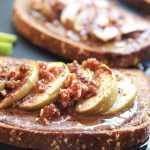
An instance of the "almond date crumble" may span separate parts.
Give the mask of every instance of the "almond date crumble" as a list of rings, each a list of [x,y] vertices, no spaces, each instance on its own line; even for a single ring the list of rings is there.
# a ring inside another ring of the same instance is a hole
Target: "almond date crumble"
[[[41,124],[45,124],[43,125],[49,124],[49,122],[52,118],[53,120],[53,117],[57,117],[55,118],[60,117],[60,112],[56,107],[54,104],[49,104],[51,105],[46,106],[42,109],[40,111],[40,118],[38,120]]]
[[[93,71],[96,71],[98,68],[100,64],[100,62],[94,58],[90,58],[85,61],[83,61],[82,65],[84,68],[88,68]]]
[[[60,74],[63,70],[63,68],[61,67],[51,66],[53,67],[48,68],[46,64],[44,63],[39,63],[39,69],[40,67],[39,75],[40,79],[49,80],[47,81],[52,81],[55,77],[56,76]]]
[[[62,87],[59,91],[59,95],[60,99],[57,103],[58,104],[52,104],[41,109],[39,119],[37,119],[40,123],[44,124],[48,124],[49,121],[55,117],[57,117],[56,118],[61,116],[61,111],[69,111],[74,109],[77,101],[81,99],[82,98],[87,99],[85,98],[89,98],[98,94],[99,90],[98,91],[99,86],[99,82],[97,80],[94,76],[90,79],[89,79],[82,73],[81,69],[89,69],[93,74],[97,71],[100,64],[101,63],[97,60],[93,58],[91,58],[85,61],[80,65],[79,64],[76,60],[71,63],[67,65],[69,69],[70,72],[65,81],[63,88]],[[61,68],[53,67],[50,69],[49,70],[50,72],[47,71],[46,68],[45,64],[41,63],[43,64],[39,64],[40,68],[42,68],[40,72],[40,78],[46,79],[44,78],[49,79],[49,76],[53,75],[53,77],[54,77],[60,74],[61,70],[62,72]],[[40,83],[44,81],[42,80],[39,80],[41,81],[36,83],[36,87],[39,91],[44,92],[44,88]]]

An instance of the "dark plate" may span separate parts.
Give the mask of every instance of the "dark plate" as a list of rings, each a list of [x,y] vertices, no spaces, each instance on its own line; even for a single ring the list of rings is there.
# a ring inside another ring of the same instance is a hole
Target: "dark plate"
[[[0,31],[5,32],[16,34],[18,35],[18,41],[15,46],[14,48],[14,52],[13,56],[18,57],[23,57],[31,59],[43,60],[48,61],[63,61],[67,62],[67,61],[59,57],[49,53],[44,50],[33,45],[19,35],[17,33],[13,27],[11,20],[12,10],[12,8],[13,0],[0,0]],[[3,150],[24,150],[26,149],[21,149],[6,145],[2,144],[0,144],[0,149]],[[150,61],[148,62],[144,62],[144,64],[139,66],[141,70],[147,70],[150,65]],[[134,150],[146,150],[147,145],[149,141],[146,142],[146,143],[133,149]],[[150,77],[150,70],[146,72],[149,74]]]

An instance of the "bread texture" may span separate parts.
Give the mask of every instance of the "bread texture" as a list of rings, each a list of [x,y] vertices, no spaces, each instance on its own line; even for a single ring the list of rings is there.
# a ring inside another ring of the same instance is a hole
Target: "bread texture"
[[[46,49],[50,52],[57,55],[61,56],[69,60],[73,60],[75,59],[81,62],[81,61],[90,57],[94,57],[108,65],[112,67],[125,67],[135,65],[142,61],[150,59],[150,31],[147,31],[140,34],[139,35],[135,40],[133,40],[132,44],[126,44],[124,48],[121,50],[114,46],[115,44],[113,41],[112,44],[111,48],[108,49],[106,45],[102,48],[101,46],[96,47],[88,46],[82,42],[76,42],[67,38],[54,33],[54,32],[47,29],[43,26],[35,21],[28,12],[29,12],[30,4],[31,0],[15,0],[13,12],[13,21],[14,25],[19,33],[34,44],[37,45],[42,48]],[[134,18],[137,22],[141,22],[148,23],[143,19],[139,17],[121,9],[118,7],[116,7],[119,11],[127,16],[130,15],[134,17]]]
[[[122,125],[116,128],[109,129],[94,129],[83,127],[78,129],[66,128],[60,128],[56,126],[54,130],[53,125],[42,125],[35,121],[36,120],[35,113],[30,112],[26,114],[19,110],[12,111],[10,108],[2,110],[0,110],[0,142],[2,143],[11,145],[23,148],[28,148],[44,150],[77,150],[81,149],[86,150],[94,149],[107,150],[122,150],[129,149],[144,142],[148,139],[150,123],[148,115],[150,115],[149,111],[150,101],[150,87],[149,80],[144,74],[144,73],[138,70],[131,70],[128,69],[124,70],[119,70],[124,74],[135,79],[138,84],[138,106],[135,114],[133,118]],[[9,58],[9,61],[21,62],[23,59]],[[7,58],[0,57],[1,61],[2,60]],[[68,124],[68,122],[65,123]]]

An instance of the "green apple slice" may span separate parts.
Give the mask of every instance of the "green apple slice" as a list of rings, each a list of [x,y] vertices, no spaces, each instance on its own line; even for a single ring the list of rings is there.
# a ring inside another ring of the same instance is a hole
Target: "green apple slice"
[[[43,0],[43,5],[41,2],[41,4],[43,7],[41,9],[42,14],[46,16],[47,17],[51,17],[52,14],[51,13],[50,4],[49,6],[49,1],[47,0]]]
[[[108,8],[106,9],[110,8],[110,5],[108,1],[104,0],[94,0],[93,2],[97,8],[98,7],[99,9],[106,8],[104,9]]]
[[[109,109],[114,103],[117,97],[117,87],[115,75],[112,72],[106,65],[102,64],[101,66],[100,64],[99,73],[100,71],[99,75],[98,80],[100,84],[99,91],[99,93],[97,95],[90,98],[79,101],[79,102],[76,107],[75,110],[77,113],[94,114],[100,113]]]
[[[4,79],[0,80],[0,92],[4,89],[6,81],[7,80]]]
[[[127,24],[123,25],[120,29],[121,33],[125,35],[137,32],[142,32],[149,28],[150,27],[146,24],[135,24],[135,22],[133,26],[133,24]]]
[[[132,105],[136,99],[137,95],[137,85],[136,81],[130,78],[125,76],[120,73],[117,73],[117,75],[119,78],[119,80],[117,82],[118,88],[119,90],[117,99],[113,106],[107,111],[103,114],[115,114],[121,111],[123,111],[132,106]]]
[[[82,32],[81,31],[88,28],[91,20],[92,20],[95,14],[96,13],[95,8],[91,7],[87,8],[83,8],[83,10],[79,13],[78,14],[76,17],[76,19],[74,21],[74,30],[78,32]]]
[[[33,110],[41,108],[47,105],[56,101],[57,99],[58,101],[59,94],[59,90],[64,84],[66,78],[69,73],[68,67],[63,63],[59,62],[55,62],[57,63],[51,63],[47,64],[50,66],[54,66],[63,67],[64,68],[62,73],[56,77],[53,81],[49,81],[48,83],[44,83],[45,91],[44,93],[35,92],[37,91],[35,89],[30,95],[23,99],[22,103],[18,106],[22,109],[27,110]]]
[[[62,12],[61,15],[60,19],[62,24],[66,27],[71,28],[73,27],[73,24],[76,17],[81,7],[81,4],[79,3],[72,3],[67,6],[66,7]]]
[[[79,67],[78,70],[78,74],[82,77],[88,80],[92,80],[94,76],[94,73],[90,70],[88,68],[84,69],[83,67]]]
[[[5,81],[5,77],[0,77],[0,92],[4,89],[6,80]],[[5,66],[6,66],[7,62],[5,59],[4,60],[0,60],[0,73],[1,75],[2,71],[1,69]]]
[[[25,63],[29,68],[29,70],[27,74],[20,82],[20,86],[15,89],[4,98],[0,103],[0,109],[1,109],[5,108],[9,106],[15,102],[19,100],[31,92],[34,86],[34,85],[38,80],[38,73],[39,71],[37,63],[30,61]]]
[[[111,27],[105,27],[107,28],[103,29],[99,27],[92,27],[90,31],[90,34],[96,38],[104,42],[107,42],[119,36],[120,36],[120,34],[119,30],[115,27],[111,26],[113,27],[109,26]]]

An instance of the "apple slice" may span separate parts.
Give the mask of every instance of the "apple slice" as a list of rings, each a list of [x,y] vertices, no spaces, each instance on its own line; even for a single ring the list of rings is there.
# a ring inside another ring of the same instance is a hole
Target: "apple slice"
[[[120,36],[120,32],[119,31],[116,27],[110,26],[103,29],[99,27],[96,26],[96,27],[93,26],[90,30],[90,34],[96,38],[104,42],[107,42],[111,40],[116,38],[116,37]]]
[[[5,108],[9,106],[15,102],[19,100],[25,96],[30,93],[34,86],[34,85],[38,79],[38,67],[37,63],[30,61],[28,62],[26,62],[25,65],[28,69],[28,70],[23,78],[24,79],[19,80],[19,87],[18,87],[13,90],[5,97],[4,98],[0,103],[0,109]]]
[[[0,61],[0,92],[4,89],[5,85],[5,80],[6,82],[5,78],[7,77],[1,76],[1,75],[3,72],[3,67],[6,66],[7,62],[6,64],[5,58],[3,61],[1,59]]]
[[[108,1],[104,0],[94,0],[93,2],[97,8],[98,7],[99,9],[106,8],[110,8],[110,3]]]
[[[68,67],[63,63],[59,62],[55,62],[57,63],[49,63],[48,66],[50,67],[55,66],[64,68],[63,69],[63,70],[59,75],[55,77],[55,79],[51,81],[45,82],[43,84],[45,90],[44,93],[39,93],[38,91],[34,90],[28,96],[24,98],[22,102],[19,106],[21,109],[28,110],[33,110],[41,108],[45,106],[58,100],[59,94],[59,90],[64,84],[66,78],[69,73]]]
[[[92,80],[94,76],[94,73],[89,69],[88,68],[84,69],[83,67],[79,67],[78,70],[78,74],[82,77],[83,77],[88,80]]]
[[[125,35],[137,32],[142,32],[149,28],[150,27],[146,24],[133,24],[135,25],[131,24],[127,24],[123,25],[120,29],[121,33]]]
[[[79,102],[76,107],[75,110],[77,113],[94,114],[100,113],[109,109],[114,103],[117,97],[117,87],[115,75],[112,72],[106,65],[102,64],[101,64],[98,71],[99,71],[99,73],[98,80],[100,85],[99,89],[99,93],[97,95],[90,98],[79,101]]]
[[[42,3],[40,4],[44,7],[41,7],[41,10],[42,14],[46,16],[47,17],[51,17],[52,14],[51,13],[50,5],[49,4],[49,0],[43,0],[43,5]]]
[[[93,7],[89,7],[85,8],[82,8],[84,9],[77,14],[79,15],[77,15],[75,20],[74,21],[74,30],[78,32],[82,32],[81,31],[86,29],[90,27],[89,26],[90,23],[93,19],[96,13],[95,8]]]
[[[72,3],[67,6],[66,7],[62,12],[60,18],[61,22],[65,27],[69,28],[73,28],[73,24],[76,17],[78,13],[81,8],[81,4],[79,3]]]
[[[0,92],[4,89],[6,81],[7,80],[4,79],[0,80]]]
[[[119,88],[118,96],[116,101],[110,109],[103,114],[115,114],[121,111],[123,111],[132,106],[132,105],[136,99],[137,95],[137,85],[136,81],[130,78],[129,78],[118,72],[117,73],[118,81],[117,79],[118,90]]]

